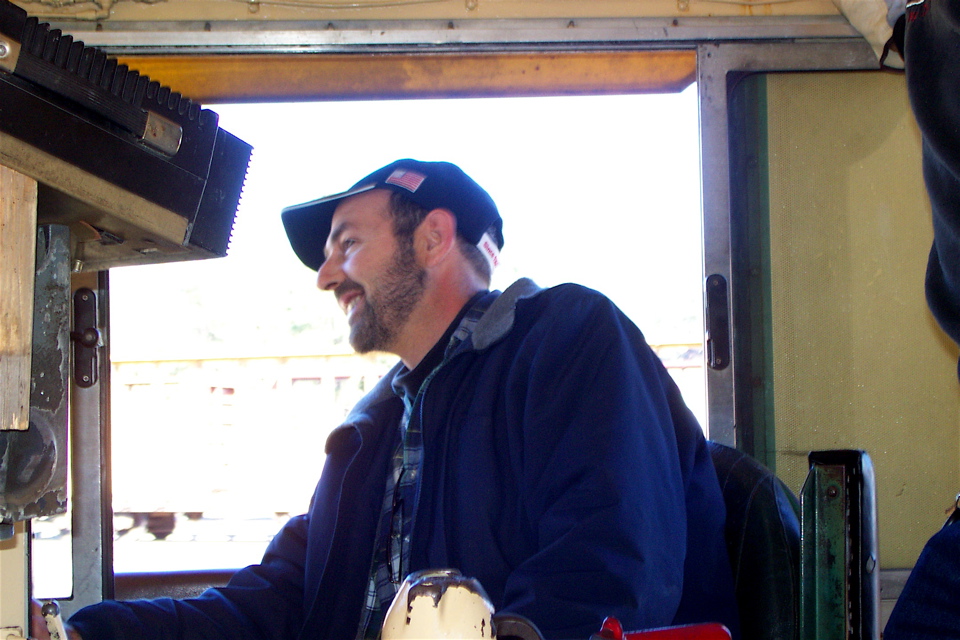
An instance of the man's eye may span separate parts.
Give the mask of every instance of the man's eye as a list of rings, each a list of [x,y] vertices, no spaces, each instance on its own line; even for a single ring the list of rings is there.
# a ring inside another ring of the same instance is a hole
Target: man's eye
[[[345,251],[354,245],[356,241],[352,238],[348,238],[341,241],[341,250]]]

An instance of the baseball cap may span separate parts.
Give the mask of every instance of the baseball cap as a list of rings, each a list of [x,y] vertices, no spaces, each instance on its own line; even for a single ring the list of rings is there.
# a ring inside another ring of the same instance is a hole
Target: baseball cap
[[[429,210],[440,208],[449,210],[456,216],[458,233],[481,250],[492,266],[497,266],[499,250],[503,247],[502,220],[494,202],[487,192],[457,166],[448,162],[426,162],[410,159],[401,159],[380,168],[359,181],[346,191],[284,208],[281,215],[285,230],[294,252],[307,267],[317,271],[325,260],[324,247],[330,231],[333,214],[342,199],[375,189],[384,189],[401,193],[417,204]],[[487,233],[492,226],[496,234]]]

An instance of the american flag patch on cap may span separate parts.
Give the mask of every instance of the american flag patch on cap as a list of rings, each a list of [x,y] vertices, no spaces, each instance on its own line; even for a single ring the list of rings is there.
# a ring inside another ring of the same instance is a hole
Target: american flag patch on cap
[[[403,188],[413,193],[417,190],[426,178],[426,176],[417,172],[401,168],[394,171],[384,182],[389,184],[393,184]]]

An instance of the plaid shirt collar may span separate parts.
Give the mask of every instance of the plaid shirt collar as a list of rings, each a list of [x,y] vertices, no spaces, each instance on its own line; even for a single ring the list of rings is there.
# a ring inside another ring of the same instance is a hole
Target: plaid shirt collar
[[[425,389],[433,375],[468,337],[494,298],[485,291],[477,294],[470,300],[439,341],[413,370],[402,367],[397,371],[391,383],[394,392],[403,400],[405,409],[399,427],[397,448],[392,460],[392,472],[387,474],[387,484],[382,505],[376,545],[357,640],[377,639],[387,611],[410,567],[410,540],[419,496],[420,472],[423,446],[420,420],[412,418],[416,400]]]

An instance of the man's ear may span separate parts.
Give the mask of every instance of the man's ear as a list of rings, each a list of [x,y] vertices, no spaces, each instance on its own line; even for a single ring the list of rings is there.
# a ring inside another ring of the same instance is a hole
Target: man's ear
[[[424,266],[431,266],[442,261],[456,245],[456,219],[453,213],[445,209],[439,208],[431,211],[427,214],[416,230],[415,241],[418,256]]]

